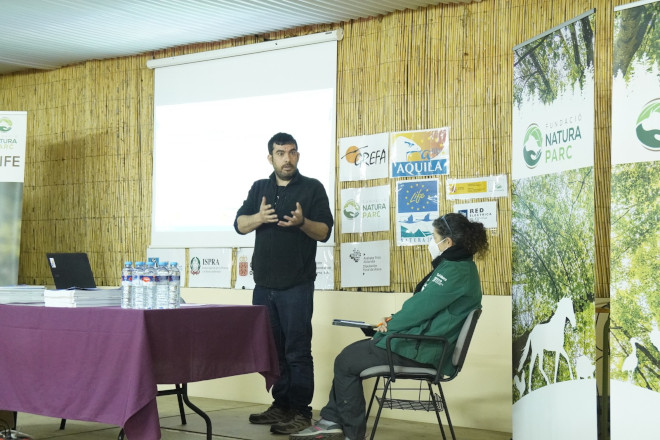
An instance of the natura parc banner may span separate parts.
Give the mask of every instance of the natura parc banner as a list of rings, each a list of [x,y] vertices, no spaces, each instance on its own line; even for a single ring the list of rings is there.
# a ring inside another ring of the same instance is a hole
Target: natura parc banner
[[[512,355],[513,437],[517,440],[588,440],[597,438],[597,421],[595,367],[594,272],[593,152],[594,146],[594,15],[591,11],[514,48],[514,62],[512,152],[512,314]]]
[[[0,226],[0,241],[3,245],[0,249],[0,285],[12,285],[17,284],[19,259],[24,175],[25,167],[27,112],[5,111],[0,111],[0,207]]]
[[[616,9],[614,17],[612,111],[612,146],[610,272],[610,431],[612,440],[659,438],[657,417],[660,412],[660,267],[660,49],[660,39],[660,1],[632,3]]]

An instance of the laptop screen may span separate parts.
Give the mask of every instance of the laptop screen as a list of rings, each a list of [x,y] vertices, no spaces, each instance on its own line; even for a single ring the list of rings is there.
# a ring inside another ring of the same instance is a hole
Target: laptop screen
[[[86,253],[46,253],[48,262],[53,278],[56,289],[66,289],[74,287],[79,288],[95,288],[96,286],[88,257]]]

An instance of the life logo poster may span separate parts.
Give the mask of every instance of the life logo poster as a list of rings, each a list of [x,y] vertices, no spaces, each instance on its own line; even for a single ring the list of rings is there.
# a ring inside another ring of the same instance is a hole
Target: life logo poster
[[[389,159],[388,160],[389,133],[376,134],[361,136],[342,138],[339,141],[339,157],[340,161],[339,166],[339,173],[340,181],[355,181],[375,179],[388,177],[388,173]]]
[[[340,248],[341,262],[341,287],[363,287],[386,286],[390,286],[390,247],[388,239],[382,241],[342,243]]]
[[[610,251],[610,318],[609,322],[610,434],[612,440],[643,439],[659,438],[657,417],[660,412],[660,258],[660,49],[660,39],[660,1],[638,2],[615,8],[614,17],[612,107],[612,151]]]
[[[398,246],[426,245],[432,238],[433,230],[432,223],[438,216],[438,201],[439,183],[437,179],[420,179],[416,180],[402,181],[397,182],[396,191],[397,206],[396,211],[396,237]]]
[[[24,182],[25,157],[26,147],[27,112],[0,112],[0,182]]]
[[[442,175],[449,174],[449,127],[433,129],[390,133],[390,150],[391,178]]]
[[[342,216],[341,227],[341,233],[357,233],[381,231],[386,231],[390,229],[390,185],[383,185],[383,186],[343,189],[341,192],[341,214]]]
[[[189,252],[189,287],[208,287],[231,288],[231,283],[232,253],[232,248],[191,248]]]

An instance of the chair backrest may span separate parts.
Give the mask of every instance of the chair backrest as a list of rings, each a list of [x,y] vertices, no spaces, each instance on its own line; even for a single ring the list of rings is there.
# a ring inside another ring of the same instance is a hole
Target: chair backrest
[[[482,310],[480,309],[475,309],[469,313],[459,334],[452,357],[452,363],[456,368],[456,374],[461,370],[465,360],[477,322],[481,314]]]

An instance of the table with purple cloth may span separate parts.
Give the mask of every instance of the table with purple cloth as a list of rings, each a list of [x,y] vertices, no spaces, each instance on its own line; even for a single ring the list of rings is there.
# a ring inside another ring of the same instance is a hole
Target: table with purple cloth
[[[178,384],[257,372],[264,376],[267,390],[271,387],[279,374],[277,356],[266,308],[262,306],[235,305],[203,306],[188,305],[172,310],[132,310],[115,307],[83,308],[60,308],[33,306],[0,305],[0,408],[10,410],[59,418],[99,422],[123,427],[128,439],[149,440],[161,439],[156,397],[158,392],[157,384]]]

